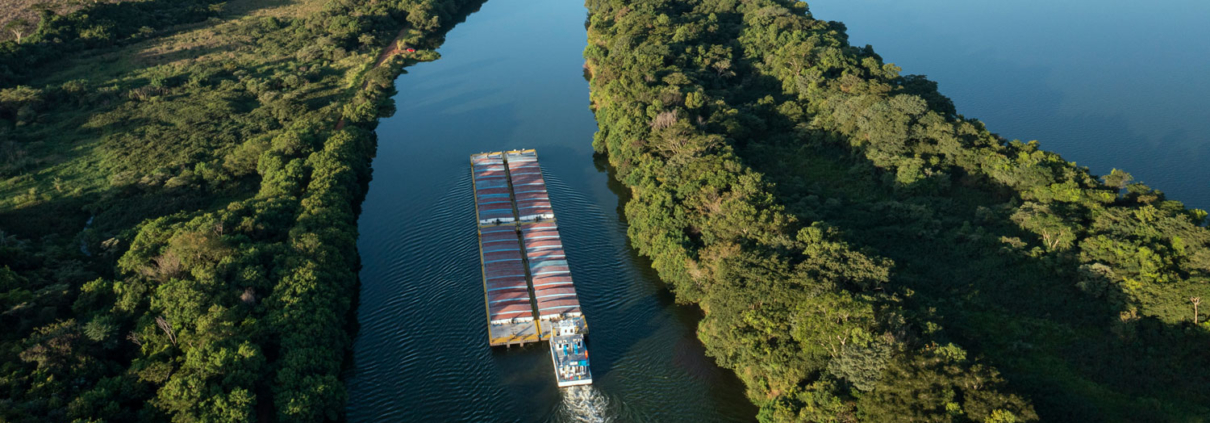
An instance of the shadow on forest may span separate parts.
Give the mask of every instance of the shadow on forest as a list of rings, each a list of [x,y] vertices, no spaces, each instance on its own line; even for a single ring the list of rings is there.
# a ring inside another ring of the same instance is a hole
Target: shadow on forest
[[[849,150],[847,136],[834,132],[819,137],[836,141],[806,141],[790,134],[794,125],[778,113],[765,113],[767,131],[737,142],[736,153],[775,186],[776,197],[805,225],[818,220],[838,228],[852,246],[895,261],[888,289],[906,298],[905,307],[924,319],[942,324],[946,335],[976,356],[984,357],[1004,374],[1014,390],[1029,395],[1044,420],[1093,421],[1111,417],[1134,421],[1155,421],[1171,415],[1204,415],[1206,408],[1189,409],[1182,404],[1209,404],[1204,386],[1210,382],[1210,363],[1203,351],[1210,339],[1203,331],[1188,330],[1185,324],[1170,325],[1151,317],[1131,317],[1125,305],[1117,307],[1078,288],[1080,262],[1074,254],[1052,252],[1032,257],[1027,248],[1042,245],[1042,240],[1013,222],[1000,206],[1012,206],[1023,202],[1011,189],[972,175],[954,175],[952,187],[934,190],[895,186],[859,151]],[[769,76],[751,83],[773,88],[746,92],[780,92],[780,83]],[[1021,239],[1027,247],[1009,247],[1002,239]],[[1115,283],[1111,295],[1126,296]]]
[[[1021,63],[985,50],[965,52],[960,59],[946,64],[937,81],[946,92],[953,92],[959,108],[968,117],[981,119],[1009,139],[1040,140],[1043,149],[1058,152],[1069,159],[1078,158],[1079,164],[1088,166],[1095,172],[1104,174],[1115,168],[1131,172],[1138,181],[1161,187],[1190,206],[1205,209],[1210,205],[1210,186],[1183,176],[1194,170],[1210,166],[1210,142],[1197,137],[1199,126],[1210,131],[1210,118],[1203,123],[1157,128],[1154,123],[1139,128],[1139,122],[1151,116],[1127,116],[1128,108],[1082,107],[1078,110],[1071,110],[1071,104],[1084,104],[1079,92],[1056,82],[1063,79],[1053,63]],[[944,59],[933,52],[914,48],[905,52],[924,55],[913,59],[914,67],[920,67],[920,59]],[[978,74],[977,78],[958,76],[961,74]],[[936,64],[927,67],[938,73]],[[934,40],[944,37],[934,33]]]
[[[81,193],[51,192],[48,181],[39,181],[34,186],[50,198],[41,199],[0,212],[0,221],[8,233],[31,239],[46,237],[71,237],[81,232],[92,214],[88,209],[103,210],[92,226],[112,234],[132,227],[148,216],[161,216],[189,208],[201,208],[213,201],[214,195],[198,187],[182,187],[170,190],[150,190],[146,193],[136,193],[139,189],[132,186],[106,186]],[[21,152],[38,154],[21,173],[38,174],[83,155],[141,157],[136,146],[118,151],[102,142],[86,149],[77,144],[79,140],[102,140],[105,134],[138,128],[149,123],[147,118],[134,118],[106,123],[99,127],[84,124],[66,128],[77,133],[75,137],[66,137],[60,132],[57,137],[68,140],[68,145],[56,144],[43,137],[46,130],[31,133],[36,138],[17,140]],[[137,38],[117,40],[110,45],[80,53],[63,51],[27,70],[27,80],[17,79],[16,83],[29,83],[48,76],[53,76],[64,67],[64,60],[78,60],[82,54],[96,59],[102,56],[115,54],[122,48],[147,39]],[[41,112],[43,116],[70,116],[86,105],[90,110],[90,116],[98,116],[113,111],[130,99],[85,100],[82,94],[79,98],[49,100],[48,109]],[[175,2],[164,0],[153,0],[142,2],[102,3],[91,6],[90,15],[119,16],[134,14],[136,10],[156,10],[160,7],[171,7]],[[281,2],[243,2],[237,13],[224,12],[225,17],[236,18],[276,5]],[[154,36],[159,39],[195,28],[203,22],[186,22],[159,29]],[[230,47],[222,45],[171,53],[202,55]],[[136,78],[128,82],[129,88],[145,86],[151,82],[146,78]],[[37,49],[40,42],[16,46],[19,51]],[[106,208],[97,202],[120,202],[122,206]],[[72,121],[43,122],[44,125],[64,125]],[[138,69],[152,68],[155,64],[141,63]],[[89,78],[95,85],[97,75],[93,72]],[[120,73],[130,73],[131,69],[123,69]]]
[[[54,73],[46,71],[66,60],[83,55],[95,57],[112,53],[113,49],[144,41],[150,36],[161,39],[193,28],[207,21],[207,16],[213,16],[215,8],[207,8],[210,4],[205,0],[190,2],[162,0],[149,0],[136,2],[92,3],[87,12],[91,19],[113,22],[113,27],[98,34],[90,34],[86,37],[61,39],[65,29],[56,27],[52,39],[24,43],[15,47],[12,56],[28,61],[17,65],[18,75],[0,78],[0,87],[20,85],[28,79]],[[282,2],[263,2],[243,1],[235,7],[216,13],[226,18],[238,18],[247,16],[259,10],[279,6]],[[70,34],[83,33],[94,29],[70,28],[71,21],[63,20]],[[191,50],[180,52],[180,57],[188,56]],[[149,67],[155,64],[143,63]]]

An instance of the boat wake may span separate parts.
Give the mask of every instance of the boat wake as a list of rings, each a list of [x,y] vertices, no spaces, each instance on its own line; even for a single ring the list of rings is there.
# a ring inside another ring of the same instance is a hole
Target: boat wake
[[[606,415],[608,404],[608,399],[597,391],[590,385],[583,385],[562,389],[563,399],[562,413],[565,421],[581,423],[604,423],[613,420]]]

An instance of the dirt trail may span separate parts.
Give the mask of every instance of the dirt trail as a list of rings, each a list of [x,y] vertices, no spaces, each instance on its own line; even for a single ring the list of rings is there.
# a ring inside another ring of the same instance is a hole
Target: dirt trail
[[[376,61],[374,66],[376,67],[380,66],[393,56],[405,52],[409,46],[399,47],[399,41],[403,39],[410,27],[410,25],[406,24],[404,26],[379,57]]]
[[[401,29],[375,61],[373,68],[381,66],[391,58],[396,55],[405,53],[409,46],[400,47],[400,42],[406,35],[410,28],[410,24],[405,24],[403,28]],[[340,131],[345,125],[345,121],[343,117],[335,124],[335,130]],[[365,81],[360,89],[365,89],[368,85],[369,81]]]

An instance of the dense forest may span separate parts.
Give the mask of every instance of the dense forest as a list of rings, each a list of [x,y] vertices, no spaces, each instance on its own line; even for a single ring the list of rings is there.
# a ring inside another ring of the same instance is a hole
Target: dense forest
[[[685,302],[699,305],[706,314],[698,332],[710,355],[743,378],[763,421],[1204,421],[1210,414],[1210,323],[1199,299],[1210,297],[1210,240],[1205,211],[1189,209],[1118,170],[1100,177],[1030,142],[1008,141],[960,114],[933,82],[884,62],[870,47],[849,46],[843,24],[814,19],[803,2],[780,0],[587,0],[589,44],[585,51],[599,130],[593,146],[608,158],[617,178],[634,192],[625,209],[631,241]]]
[[[481,0],[406,0],[379,2],[340,0],[133,0],[83,3],[72,14],[43,9],[29,32],[0,44],[0,325],[0,421],[323,421],[340,419],[346,398],[340,375],[355,328],[353,311],[357,290],[356,216],[369,179],[376,119],[393,113],[392,80],[408,62],[432,58],[445,29]],[[420,52],[374,65],[397,36]]]
[[[599,131],[593,143],[633,194],[625,209],[631,241],[683,301],[705,311],[698,333],[711,357],[740,376],[763,421],[1204,421],[1210,414],[1210,305],[1210,253],[1206,211],[1191,210],[1118,170],[1100,177],[1030,142],[1007,141],[959,113],[933,82],[886,63],[869,47],[849,46],[843,24],[814,19],[803,2],[784,0],[587,0],[589,44],[585,51]],[[0,42],[0,326],[0,421],[339,421],[346,399],[341,373],[355,328],[358,206],[369,182],[377,118],[393,113],[392,80],[408,62],[433,58],[444,31],[483,0],[132,0],[84,3],[3,15],[7,41]],[[374,66],[395,37],[421,51]]]

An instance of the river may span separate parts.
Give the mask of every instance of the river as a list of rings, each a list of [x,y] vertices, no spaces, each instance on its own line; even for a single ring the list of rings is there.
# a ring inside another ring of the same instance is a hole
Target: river
[[[622,208],[625,193],[594,160],[590,143],[597,126],[588,107],[588,86],[582,72],[586,9],[576,0],[491,0],[448,34],[437,61],[413,66],[397,79],[396,115],[381,121],[373,178],[360,218],[358,247],[362,258],[359,324],[351,368],[346,376],[349,395],[347,414],[349,421],[752,421],[757,410],[745,397],[742,384],[732,372],[716,367],[694,335],[701,311],[676,304],[649,265],[629,248]],[[574,392],[557,389],[549,354],[543,345],[506,349],[488,347],[468,156],[473,153],[515,148],[536,148],[539,153],[582,305],[591,329],[589,343],[594,383],[591,390]]]
[[[381,122],[374,177],[359,220],[362,288],[352,369],[348,372],[348,419],[354,421],[750,421],[756,412],[735,375],[714,365],[693,336],[700,312],[676,304],[646,262],[629,248],[621,209],[625,193],[593,159],[590,143],[596,126],[588,107],[588,88],[582,74],[585,9],[575,0],[491,0],[448,34],[440,60],[412,67],[397,80],[396,115]],[[846,22],[853,45],[869,44],[906,73],[929,75],[965,116],[979,118],[1003,137],[1040,140],[1044,147],[1103,174],[1116,166],[1193,207],[1210,208],[1210,188],[1200,170],[1210,167],[1210,82],[1204,74],[1210,65],[1210,3],[1198,0],[1173,0],[1149,3],[1080,0],[999,2],[959,0],[815,0],[810,3],[815,17]],[[468,161],[469,153],[524,147],[539,151],[585,313],[591,326],[593,390],[573,393],[555,388],[548,352],[542,347],[495,349],[487,348]]]
[[[812,0],[809,7],[816,18],[845,22],[852,45],[872,45],[885,61],[899,64],[905,74],[922,74],[939,83],[941,92],[953,99],[960,114],[984,121],[990,130],[1010,139],[1039,140],[1042,146],[1101,175],[1116,167],[1127,171],[1143,182],[1194,208],[1210,209],[1210,185],[1203,172],[1210,167],[1210,78],[1210,2],[1199,0],[1170,0],[1147,2],[1116,0],[1024,0],[1014,1],[964,0]]]

